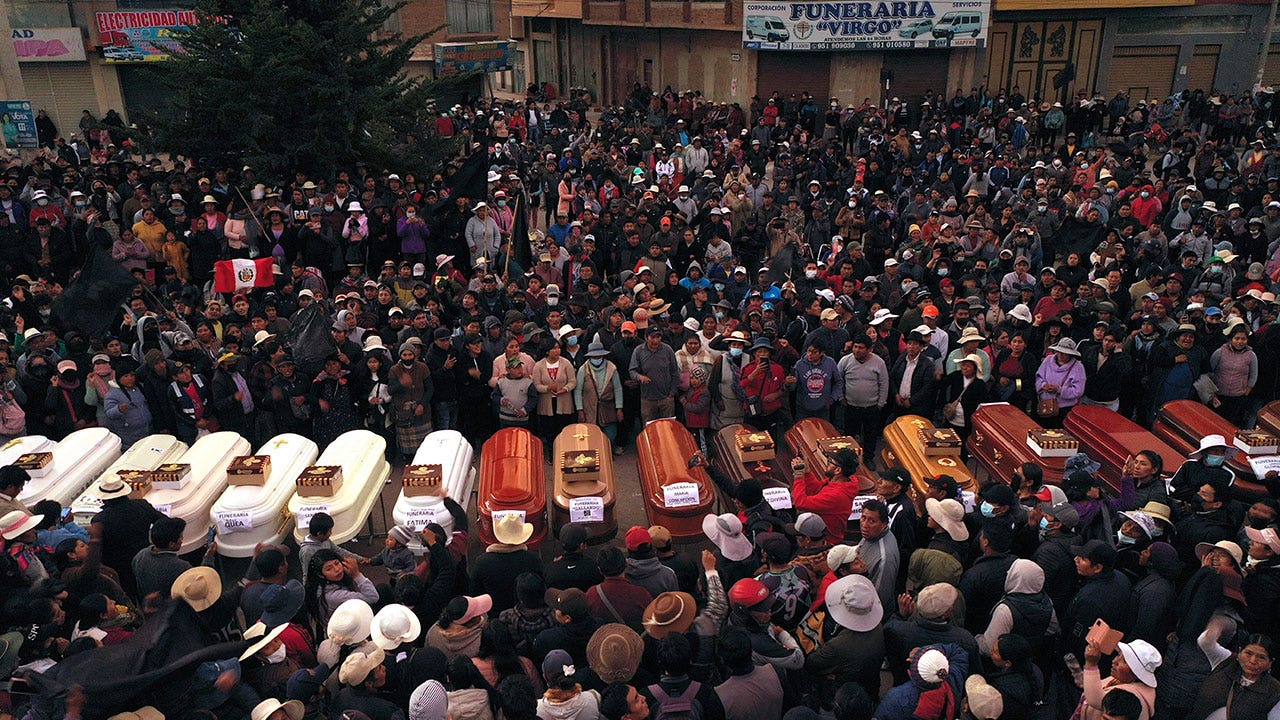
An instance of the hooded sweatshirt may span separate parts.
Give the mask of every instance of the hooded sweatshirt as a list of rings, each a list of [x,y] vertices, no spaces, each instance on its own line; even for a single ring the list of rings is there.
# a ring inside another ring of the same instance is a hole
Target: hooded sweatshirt
[[[1052,602],[1043,592],[1045,578],[1043,569],[1032,560],[1016,559],[1010,567],[1005,580],[1005,595],[995,608],[986,630],[976,638],[982,654],[990,655],[992,645],[1001,635],[1012,632],[1022,635],[1033,644],[1047,633],[1056,633],[1057,621]]]
[[[627,557],[625,575],[628,580],[644,588],[655,598],[663,592],[679,590],[677,579],[673,570],[663,564],[651,551],[645,556],[638,557],[633,553]]]
[[[485,623],[481,622],[471,626],[453,623],[447,628],[442,628],[438,622],[429,629],[427,636],[427,644],[443,652],[447,659],[451,660],[456,656],[474,657],[479,650],[480,640]]]
[[[559,702],[551,700],[546,694],[537,701],[537,715],[542,720],[596,720],[600,717],[599,712],[599,694],[594,690],[587,690],[576,693]],[[549,696],[557,691],[548,691]],[[558,694],[566,695],[570,693],[566,692]]]

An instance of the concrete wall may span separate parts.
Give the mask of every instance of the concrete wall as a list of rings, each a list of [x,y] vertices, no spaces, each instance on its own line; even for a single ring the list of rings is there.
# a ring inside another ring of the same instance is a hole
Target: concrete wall
[[[831,61],[830,85],[829,96],[840,98],[846,103],[860,103],[863,98],[869,97],[879,104],[881,95],[880,73],[884,59],[883,53],[876,51],[860,51],[834,54]]]

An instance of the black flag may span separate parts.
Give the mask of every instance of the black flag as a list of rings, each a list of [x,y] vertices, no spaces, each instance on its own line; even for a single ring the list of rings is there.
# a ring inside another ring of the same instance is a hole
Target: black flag
[[[482,148],[472,153],[451,180],[451,198],[456,200],[459,196],[468,198],[473,204],[477,201],[487,199],[488,189],[487,179],[489,166],[487,152]]]
[[[532,249],[529,237],[528,214],[523,192],[517,192],[515,195],[514,220],[510,245],[512,250],[514,261],[526,270],[533,269]]]
[[[91,339],[106,336],[123,304],[130,298],[134,287],[138,284],[136,278],[113,260],[105,249],[94,248],[77,276],[53,304],[52,311],[66,326],[78,329]]]

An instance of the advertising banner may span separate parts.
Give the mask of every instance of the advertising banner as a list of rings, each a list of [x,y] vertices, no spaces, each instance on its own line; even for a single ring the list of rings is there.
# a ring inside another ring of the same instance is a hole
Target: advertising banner
[[[182,50],[178,37],[197,21],[196,12],[184,10],[158,10],[153,11],[122,11],[100,12],[96,14],[96,23],[104,61],[110,63],[126,63],[163,61],[173,54]]]
[[[758,2],[750,0],[744,4],[743,23],[743,45],[749,49],[806,51],[969,47],[984,47],[988,31],[992,0],[919,0],[872,2]]]
[[[491,42],[434,44],[434,61],[436,66],[437,76],[443,76],[475,71],[488,73],[509,70],[515,65],[517,46],[516,41],[496,41]]]
[[[0,101],[0,132],[2,132],[5,146],[10,149],[28,148],[33,149],[39,147],[38,137],[35,121],[35,112],[30,101]]]
[[[39,27],[37,28],[15,28],[12,33],[12,43],[19,62],[60,62],[87,61],[84,45],[79,28],[73,27]]]

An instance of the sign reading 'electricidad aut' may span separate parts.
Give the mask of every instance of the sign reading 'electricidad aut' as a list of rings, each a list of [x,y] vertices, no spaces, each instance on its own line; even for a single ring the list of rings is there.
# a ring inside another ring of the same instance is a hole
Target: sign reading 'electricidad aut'
[[[908,0],[880,2],[745,2],[743,19],[743,45],[749,49],[811,51],[834,50],[981,47],[985,45],[989,25],[992,0]]]

